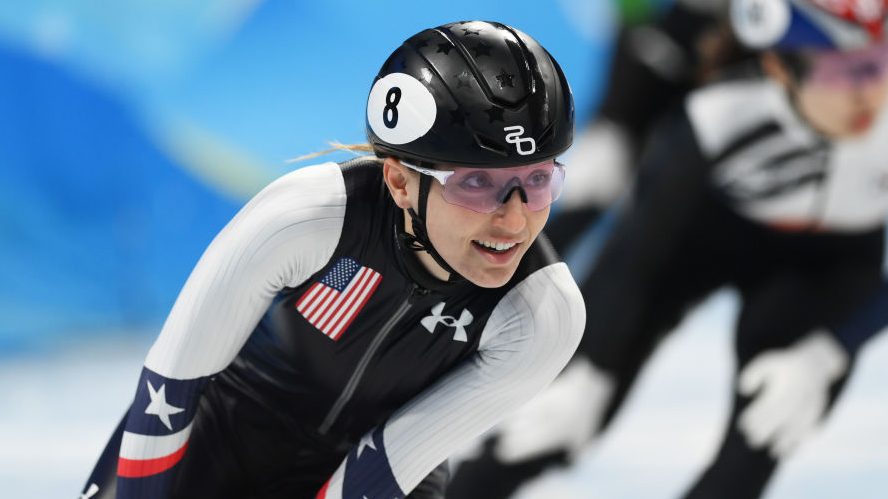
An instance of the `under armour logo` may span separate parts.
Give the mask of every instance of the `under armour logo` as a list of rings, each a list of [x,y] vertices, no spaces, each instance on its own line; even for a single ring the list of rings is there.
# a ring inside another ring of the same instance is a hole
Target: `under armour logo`
[[[79,499],[89,499],[93,497],[99,491],[99,487],[96,483],[91,483],[87,491],[85,493],[81,494]]]
[[[445,302],[440,302],[431,309],[431,315],[423,318],[420,323],[432,334],[436,326],[440,323],[446,326],[455,328],[453,339],[454,341],[467,342],[467,335],[465,327],[471,324],[473,320],[473,315],[464,308],[458,320],[454,317],[441,315],[445,306]]]
[[[507,143],[515,144],[517,152],[521,155],[528,155],[533,154],[536,150],[536,144],[534,139],[530,137],[521,137],[525,132],[524,128],[518,124],[514,126],[504,127],[504,132],[512,132],[506,134],[505,139]],[[528,149],[525,149],[525,145],[527,145]]]

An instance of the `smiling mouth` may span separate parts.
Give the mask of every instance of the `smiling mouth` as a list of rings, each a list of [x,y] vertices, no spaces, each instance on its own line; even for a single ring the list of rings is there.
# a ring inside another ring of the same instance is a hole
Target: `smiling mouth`
[[[477,247],[481,248],[482,250],[497,254],[507,253],[518,245],[518,243],[501,243],[486,241],[477,240],[473,240],[472,243]]]

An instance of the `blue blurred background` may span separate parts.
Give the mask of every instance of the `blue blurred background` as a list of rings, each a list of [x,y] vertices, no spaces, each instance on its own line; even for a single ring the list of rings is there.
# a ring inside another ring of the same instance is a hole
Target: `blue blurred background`
[[[493,19],[513,25],[539,39],[562,64],[575,91],[579,120],[590,114],[600,93],[602,72],[608,61],[615,7],[608,1],[554,0],[407,2],[244,0],[131,0],[109,3],[82,0],[40,0],[0,3],[0,204],[0,354],[44,347],[80,334],[156,330],[205,245],[246,199],[273,178],[294,167],[284,160],[327,147],[327,141],[363,142],[364,105],[369,85],[386,55],[406,37],[423,28],[461,19]]]
[[[36,0],[0,3],[0,497],[74,497],[129,400],[144,355],[190,271],[211,239],[252,194],[277,176],[296,167],[285,160],[327,148],[327,141],[364,142],[364,100],[379,66],[401,41],[421,29],[463,19],[497,20],[513,25],[539,39],[561,62],[575,88],[580,119],[591,112],[598,97],[612,37],[615,5],[608,1],[562,0],[449,0],[445,2],[332,0],[322,2],[291,0]]]
[[[194,264],[213,236],[250,196],[275,177],[294,168],[286,159],[327,148],[327,141],[363,142],[364,102],[374,75],[390,50],[419,29],[462,19],[496,20],[516,26],[538,39],[560,61],[574,89],[579,124],[592,115],[601,95],[619,12],[670,0],[449,0],[445,2],[333,0],[314,2],[294,0],[35,0],[0,4],[0,496],[22,498],[75,497],[130,398],[146,351]],[[719,439],[731,378],[730,323],[736,311],[736,297],[722,292],[691,317],[657,357],[616,428],[571,471],[549,478],[524,498],[674,497],[705,464]],[[888,484],[888,443],[882,422],[888,419],[881,382],[888,374],[888,342],[882,340],[868,350],[843,404],[827,431],[784,470],[773,487],[773,498],[879,497]]]

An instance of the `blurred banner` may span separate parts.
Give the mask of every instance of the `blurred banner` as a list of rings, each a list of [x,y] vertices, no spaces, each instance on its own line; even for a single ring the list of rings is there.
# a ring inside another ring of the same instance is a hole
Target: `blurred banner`
[[[109,4],[83,0],[38,0],[0,3],[0,317],[0,353],[38,348],[84,334],[144,331],[154,334],[205,246],[245,201],[272,179],[293,168],[286,159],[327,148],[327,141],[363,142],[365,96],[379,66],[401,40],[424,28],[462,19],[497,20],[532,34],[561,62],[575,93],[579,124],[590,114],[600,93],[601,73],[607,67],[616,3],[581,0],[397,2],[258,0],[128,0]]]

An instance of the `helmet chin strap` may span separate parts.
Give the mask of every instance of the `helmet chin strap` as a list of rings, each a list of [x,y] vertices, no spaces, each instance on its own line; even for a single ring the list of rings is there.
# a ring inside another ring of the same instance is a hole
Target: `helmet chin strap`
[[[452,282],[464,279],[461,275],[452,268],[434,248],[428,236],[425,220],[427,204],[432,181],[431,177],[424,175],[420,175],[419,197],[418,197],[420,214],[417,214],[411,207],[407,211],[411,218],[413,234],[410,234],[405,231],[399,234],[399,238],[405,243],[406,247],[414,251],[424,251],[428,253],[438,265],[450,274],[448,281]]]

